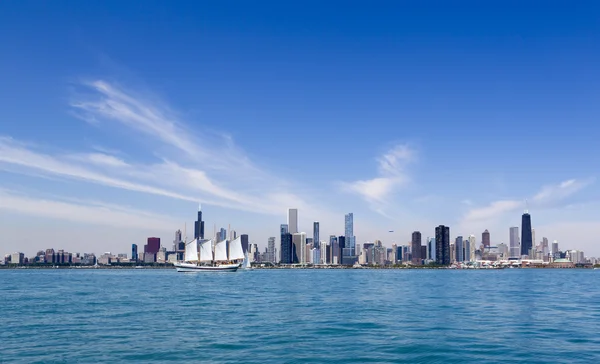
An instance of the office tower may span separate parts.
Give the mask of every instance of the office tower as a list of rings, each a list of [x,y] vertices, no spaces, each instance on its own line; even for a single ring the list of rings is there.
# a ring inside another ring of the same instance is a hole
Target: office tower
[[[420,265],[422,263],[421,252],[421,248],[422,242],[421,233],[417,231],[416,231],[412,233],[411,246],[412,259],[412,263],[416,265]]]
[[[242,234],[241,236],[240,234],[241,245],[242,243],[242,248],[244,252],[248,252],[249,250],[249,238],[247,234]]]
[[[530,251],[533,247],[532,238],[531,219],[530,215],[527,211],[522,215],[521,238],[521,256],[529,256]]]
[[[147,243],[144,247],[144,253],[148,253],[157,254],[160,249],[160,238],[154,237],[150,237],[147,239]]]
[[[235,230],[231,230],[230,233],[229,241],[230,240],[235,240],[237,237],[237,232]]]
[[[475,252],[477,249],[476,244],[476,240],[475,236],[471,234],[469,237],[469,244],[470,248],[469,253],[469,261],[476,261]]]
[[[267,258],[269,262],[274,263],[275,263],[275,242],[276,238],[274,237],[269,237],[268,241],[267,250]]]
[[[463,261],[466,262],[470,261],[470,243],[469,239],[465,239],[464,241],[463,239]]]
[[[182,240],[182,234],[181,230],[177,230],[175,233],[175,237],[173,243],[173,251],[177,251],[178,245]]]
[[[490,238],[490,234],[488,230],[486,229],[482,234],[482,244],[484,247],[484,249],[489,249],[490,245],[491,247]]]
[[[317,221],[316,220],[313,224],[313,243],[315,248],[320,249],[320,245],[319,228],[319,222]]]
[[[352,250],[352,254],[350,255],[354,254],[355,244],[355,239],[353,229],[353,213],[349,213],[345,215],[345,248],[348,248]]]
[[[132,253],[131,260],[133,261],[137,261],[138,253],[138,248],[137,244],[132,244]]]
[[[197,239],[204,239],[204,221],[202,221],[202,214],[201,205],[199,205],[197,219],[197,221],[195,221],[194,232],[194,238]]]
[[[392,255],[392,259],[390,259],[392,263],[393,264],[397,264],[398,260],[398,258],[397,254],[398,248],[397,244],[392,244],[392,249],[391,247]]]
[[[293,264],[293,254],[292,239],[292,235],[288,231],[288,224],[282,224],[280,230],[281,231],[280,238],[280,254],[281,252],[280,262],[283,264]]]
[[[450,231],[448,226],[441,225],[436,228],[436,238],[435,236],[436,244],[436,263],[440,265],[450,265]]]
[[[427,258],[427,245],[421,245],[420,248],[420,254],[421,264],[425,258],[426,260]]]
[[[455,252],[456,261],[461,262],[465,261],[464,260],[463,238],[462,236],[458,236],[455,240],[455,246],[456,254]]]
[[[428,248],[428,252],[429,254],[427,258],[431,260],[436,261],[436,242],[435,238],[432,237],[428,237],[427,240]]]
[[[339,264],[342,264],[342,260],[343,254],[344,249],[346,249],[346,240],[345,236],[338,236],[339,254]]]
[[[552,244],[552,248],[551,252],[553,256],[554,255],[559,252],[558,240],[554,240]]]
[[[519,258],[520,256],[519,232],[519,227],[511,227],[509,230],[509,257],[512,258]]]
[[[535,248],[537,243],[535,237],[535,229],[533,228],[531,229],[532,235],[532,248],[536,249]]]
[[[320,259],[319,263],[322,264],[328,264],[327,254],[328,246],[327,242],[326,241],[322,241],[319,243],[320,249]]]
[[[226,229],[222,228],[220,228],[220,231],[216,234],[218,235],[217,238],[218,241],[226,240],[227,236],[227,232]]]
[[[293,240],[292,249],[293,263],[301,264],[305,264],[307,255],[306,250],[306,233],[298,233],[292,234],[292,242]]]
[[[292,234],[298,233],[298,210],[296,209],[288,209],[288,225],[289,233]]]

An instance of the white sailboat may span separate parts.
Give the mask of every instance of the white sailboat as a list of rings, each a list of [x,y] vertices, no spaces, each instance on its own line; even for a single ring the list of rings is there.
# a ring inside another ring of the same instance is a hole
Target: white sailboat
[[[213,240],[200,240],[196,239],[186,244],[185,249],[185,261],[173,264],[178,272],[218,271],[235,272],[242,265],[237,261],[243,258],[243,254],[238,253],[242,251],[241,242],[239,238],[230,242],[223,240],[213,244]],[[227,248],[229,244],[229,252]]]
[[[244,259],[242,263],[242,269],[246,269],[247,270],[252,269],[251,266],[251,265],[247,251],[244,255]]]

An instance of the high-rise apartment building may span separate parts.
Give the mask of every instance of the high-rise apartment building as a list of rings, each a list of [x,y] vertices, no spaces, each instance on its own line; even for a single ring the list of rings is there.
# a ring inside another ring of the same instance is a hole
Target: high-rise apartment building
[[[436,261],[436,239],[433,237],[429,237],[427,238],[428,250],[428,256],[427,258],[431,260]]]
[[[443,265],[450,265],[450,231],[448,226],[441,225],[436,228],[436,235],[435,239],[436,243],[436,264]]]
[[[131,260],[133,261],[137,261],[138,257],[138,248],[137,244],[132,244],[132,251]]]
[[[412,233],[411,246],[412,259],[412,264],[417,265],[423,264],[422,263],[421,251],[422,239],[420,231],[416,231]]]
[[[351,255],[356,254],[354,253],[355,249],[355,240],[353,228],[353,213],[349,213],[345,215],[345,248],[347,249],[352,249],[347,251],[351,252],[350,256]]]
[[[476,259],[476,249],[477,251],[476,242],[476,238],[475,236],[471,234],[468,239],[469,241],[469,245],[470,249],[469,254],[469,260],[471,261],[475,261]]]
[[[319,228],[319,222],[317,221],[316,220],[313,224],[313,243],[315,248],[320,249],[320,245]]]
[[[455,255],[456,257],[456,261],[461,262],[465,261],[464,260],[464,253],[463,242],[463,238],[462,236],[458,236],[455,240],[455,249],[456,251]]]

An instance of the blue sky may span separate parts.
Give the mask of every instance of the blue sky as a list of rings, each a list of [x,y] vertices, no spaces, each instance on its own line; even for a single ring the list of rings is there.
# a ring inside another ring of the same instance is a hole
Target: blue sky
[[[451,225],[451,235],[477,235],[489,228],[494,243],[508,242],[508,227],[519,224],[527,198],[536,236],[559,240],[562,248],[578,248],[600,256],[593,237],[600,223],[598,178],[599,160],[598,94],[600,90],[598,5],[594,2],[464,2],[211,2],[25,2],[1,2],[0,6],[0,249],[6,252],[19,250],[31,253],[48,246],[76,251],[125,252],[133,241],[142,244],[146,236],[160,236],[169,244],[174,230],[192,224],[198,200],[203,202],[208,227],[230,225],[264,247],[269,236],[276,236],[288,207],[300,208],[300,229],[312,234],[312,220],[321,220],[321,236],[343,233],[343,213],[354,212],[358,242],[380,239],[387,245],[408,242],[413,229],[432,236],[436,224]]]

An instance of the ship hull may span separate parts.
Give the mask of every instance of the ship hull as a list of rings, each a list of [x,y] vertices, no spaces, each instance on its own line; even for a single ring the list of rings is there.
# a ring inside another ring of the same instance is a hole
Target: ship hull
[[[237,271],[241,264],[220,264],[212,266],[213,265],[199,265],[187,263],[174,263],[177,272],[188,272],[186,273],[195,272],[233,272]]]

